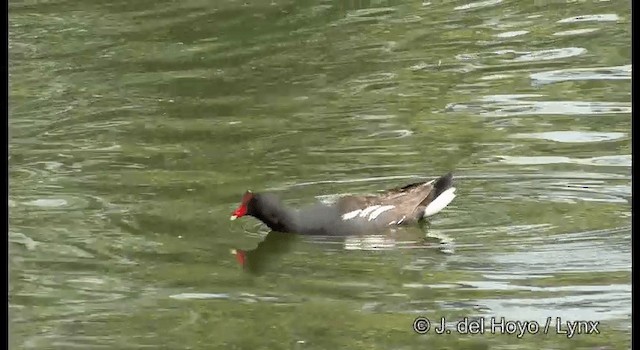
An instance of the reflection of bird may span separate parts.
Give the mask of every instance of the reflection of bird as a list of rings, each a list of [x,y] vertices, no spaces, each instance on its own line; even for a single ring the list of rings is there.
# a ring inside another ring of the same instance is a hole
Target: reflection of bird
[[[243,250],[235,249],[231,251],[235,255],[238,262],[246,271],[257,274],[263,272],[278,257],[287,253],[291,250],[293,243],[297,237],[296,235],[272,231],[267,235],[263,241],[259,243],[257,247],[251,250]]]
[[[382,232],[390,228],[417,222],[421,219],[435,214],[447,206],[455,197],[456,188],[452,186],[453,174],[449,173],[439,178],[428,182],[418,182],[399,188],[392,189],[378,195],[352,196],[341,197],[335,204],[317,204],[297,210],[286,208],[275,195],[268,193],[253,193],[248,191],[244,194],[241,204],[233,213],[232,220],[245,215],[250,215],[260,220],[274,231],[304,234],[309,235],[337,235],[342,236]]]

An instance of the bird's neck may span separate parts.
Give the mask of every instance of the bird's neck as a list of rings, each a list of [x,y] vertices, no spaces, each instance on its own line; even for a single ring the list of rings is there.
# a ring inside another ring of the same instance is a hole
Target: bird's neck
[[[279,232],[293,233],[297,231],[298,215],[297,211],[286,207],[281,203],[273,203],[270,208],[260,210],[252,216],[255,217],[268,226],[271,230]]]

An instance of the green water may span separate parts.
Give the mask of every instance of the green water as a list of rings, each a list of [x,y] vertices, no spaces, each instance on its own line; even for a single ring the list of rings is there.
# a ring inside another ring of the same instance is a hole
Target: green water
[[[631,1],[254,1],[50,1],[11,1],[9,7],[9,177],[9,344],[11,349],[546,349],[628,349],[631,336]],[[459,197],[425,227],[412,227],[389,236],[340,239],[312,239],[272,234],[252,218],[227,220],[246,189],[277,192],[292,207],[346,193],[368,193],[453,170]],[[547,335],[461,334],[415,334],[411,325],[417,316],[429,317],[435,325],[444,316],[452,327],[462,318],[544,322],[549,317],[567,321],[599,321],[599,334],[557,335],[553,324]],[[248,250],[250,264],[244,271],[229,250]]]

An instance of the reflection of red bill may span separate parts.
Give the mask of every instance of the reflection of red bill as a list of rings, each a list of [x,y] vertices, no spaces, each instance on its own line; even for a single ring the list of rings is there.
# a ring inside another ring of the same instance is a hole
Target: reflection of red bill
[[[236,259],[240,265],[244,267],[246,260],[246,252],[242,250],[238,249],[231,249],[231,252],[234,256],[235,254]]]

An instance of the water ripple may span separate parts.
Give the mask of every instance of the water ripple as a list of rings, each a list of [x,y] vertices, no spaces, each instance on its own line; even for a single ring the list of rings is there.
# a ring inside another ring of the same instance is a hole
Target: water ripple
[[[593,21],[598,22],[604,22],[617,21],[619,20],[619,16],[615,14],[597,14],[595,15],[588,15],[576,16],[562,19],[556,22],[559,23],[573,23]]]
[[[497,5],[503,2],[503,0],[485,0],[481,1],[473,2],[470,3],[458,6],[455,7],[454,10],[473,10]]]
[[[546,140],[563,143],[576,143],[599,142],[617,140],[625,138],[627,134],[619,132],[602,132],[580,131],[548,131],[550,132],[530,133],[523,133],[511,135],[512,138],[528,138]]]
[[[565,48],[561,48],[542,50],[528,53],[520,55],[512,60],[504,60],[506,61],[523,62],[552,60],[565,58],[577,56],[581,55],[587,52],[586,48],[574,47],[569,47]]]
[[[369,135],[368,136],[368,137],[376,140],[397,139],[408,137],[414,134],[411,130],[402,129],[400,130],[391,130],[376,132]]]
[[[499,33],[494,35],[495,37],[502,38],[510,38],[527,34],[530,32],[526,30],[521,30],[519,31],[514,31]]]
[[[448,105],[446,108],[454,111],[463,111],[491,117],[551,115],[587,115],[610,114],[630,114],[632,110],[631,103],[625,102],[606,102],[594,101],[590,102],[582,101],[539,101],[523,100],[535,97],[543,97],[543,95],[533,94],[520,94],[518,95],[493,95],[481,97],[479,103],[456,103]]]
[[[577,68],[539,72],[531,74],[530,77],[537,85],[557,83],[567,81],[609,80],[631,80],[631,65],[624,65],[622,66],[605,67],[583,68]]]
[[[603,156],[588,158],[572,158],[564,156],[499,156],[502,160],[503,163],[515,165],[534,165],[557,164],[567,163],[568,164],[577,164],[601,166],[608,166],[631,167],[632,158],[631,155],[615,155],[613,156]]]
[[[595,32],[599,30],[599,28],[580,28],[582,29],[577,29],[571,30],[561,31],[553,33],[552,35],[557,36],[569,36],[586,34]]]

